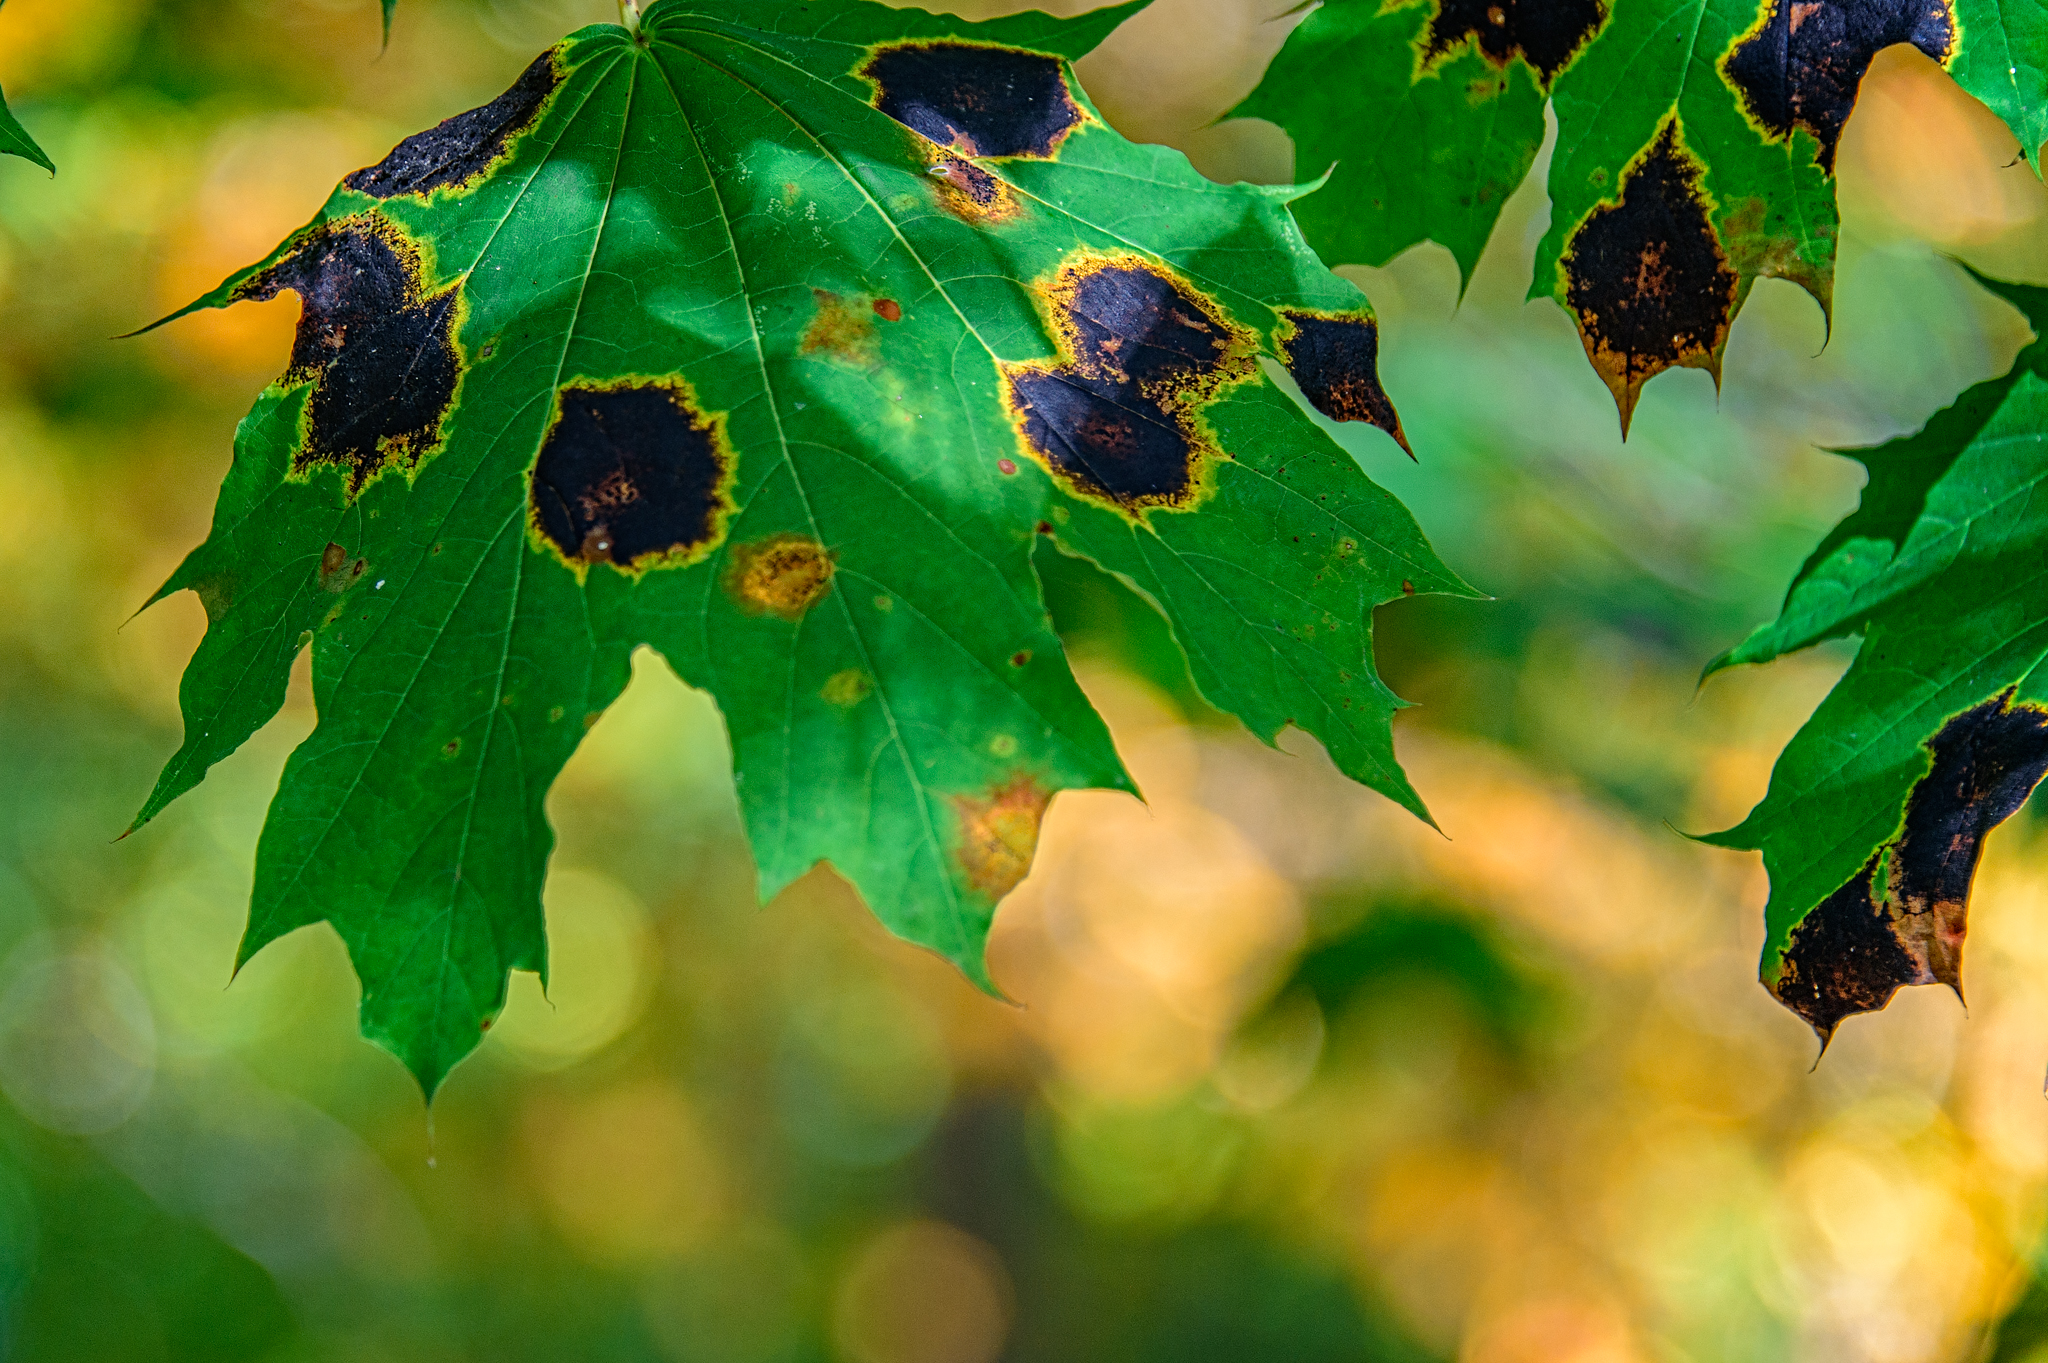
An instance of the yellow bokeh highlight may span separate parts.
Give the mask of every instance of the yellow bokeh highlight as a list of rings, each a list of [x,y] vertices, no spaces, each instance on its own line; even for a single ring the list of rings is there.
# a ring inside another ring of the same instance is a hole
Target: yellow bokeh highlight
[[[490,1042],[526,1066],[542,1070],[559,1069],[599,1050],[623,1034],[646,1005],[659,953],[645,909],[629,891],[599,872],[560,866],[550,875],[544,895],[549,943],[549,982],[545,992],[534,974],[515,973],[506,1007],[489,1034]]]

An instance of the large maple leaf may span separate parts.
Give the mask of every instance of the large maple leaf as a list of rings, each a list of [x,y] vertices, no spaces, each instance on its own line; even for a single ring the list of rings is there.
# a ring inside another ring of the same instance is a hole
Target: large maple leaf
[[[1307,237],[1327,259],[1377,265],[1426,237],[1448,245],[1468,278],[1508,196],[1525,177],[1543,140],[1545,97],[1554,104],[1559,133],[1549,172],[1551,222],[1538,247],[1530,297],[1554,297],[1574,316],[1590,359],[1616,398],[1625,433],[1643,382],[1670,366],[1718,370],[1732,320],[1757,277],[1788,278],[1830,308],[1838,218],[1832,182],[1836,148],[1869,61],[1884,47],[1908,43],[1936,60],[2009,124],[2034,166],[2048,126],[2048,14],[2036,0],[1379,0],[1328,0],[1293,31],[1260,85],[1236,112],[1277,121],[1296,139],[1298,169],[1314,175],[1332,166],[1329,188],[1299,210]]]
[[[1810,1023],[1825,1042],[1844,1017],[1883,1007],[1901,985],[1943,982],[1958,991],[1969,894],[1985,836],[2020,807],[2048,767],[2048,432],[2048,343],[2037,338],[2006,375],[1971,388],[1917,434],[1853,454],[1870,470],[1860,507],[1827,537],[1795,578],[1780,616],[1708,667],[1760,663],[1829,638],[1863,635],[1854,664],[1780,756],[1765,798],[1740,825],[1707,841],[1762,851],[1771,883],[1761,978],[1778,998]],[[2027,313],[2038,337],[2048,333],[2048,290],[1984,281]]]
[[[540,889],[551,841],[542,799],[581,736],[626,683],[630,650],[646,643],[721,707],[764,896],[828,859],[897,934],[945,954],[984,985],[983,944],[995,905],[1027,870],[1046,802],[1064,787],[1131,788],[1106,731],[1071,677],[1030,563],[1039,536],[1120,576],[1165,612],[1204,695],[1269,739],[1289,723],[1320,736],[1342,769],[1424,814],[1391,751],[1392,696],[1371,664],[1371,608],[1411,592],[1465,592],[1400,508],[1273,381],[1277,362],[1325,414],[1400,430],[1375,374],[1377,332],[1365,300],[1306,249],[1286,209],[1299,190],[1209,184],[1177,152],[1128,144],[1097,117],[1067,67],[1136,7],[1061,22],[1036,13],[984,24],[861,3],[664,4],[633,32],[592,26],[545,54],[501,98],[419,135],[344,181],[311,224],[193,307],[296,292],[303,310],[289,368],[243,422],[211,535],[161,590],[198,592],[210,625],[181,690],[187,735],[136,822],[152,817],[277,711],[294,654],[311,642],[318,727],[291,758],[262,836],[243,959],[284,933],[325,918],[341,933],[363,983],[362,1027],[433,1089],[503,1004],[509,970],[546,968]]]

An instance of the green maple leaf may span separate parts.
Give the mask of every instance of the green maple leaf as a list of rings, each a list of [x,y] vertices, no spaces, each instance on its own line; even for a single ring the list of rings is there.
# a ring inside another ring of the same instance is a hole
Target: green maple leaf
[[[1560,130],[1549,173],[1552,219],[1538,249],[1530,297],[1554,296],[1576,319],[1590,359],[1616,398],[1625,432],[1644,381],[1673,365],[1718,370],[1731,322],[1757,277],[1788,278],[1830,308],[1838,220],[1832,182],[1836,147],[1869,60],[1883,47],[1908,42],[1936,60],[2010,124],[2033,164],[2048,127],[2048,15],[2035,0],[1438,0],[1329,0],[1295,29],[1260,85],[1236,112],[1276,121],[1296,139],[1298,168],[1312,174],[1334,165],[1328,188],[1299,211],[1308,238],[1327,258],[1378,265],[1425,237],[1448,245],[1468,278],[1508,196],[1525,176],[1543,139],[1543,99],[1552,99]]]
[[[2037,338],[2005,376],[1973,387],[1917,434],[1854,454],[1870,471],[1860,507],[1828,536],[1796,577],[1780,616],[1708,667],[1760,663],[1831,637],[1864,637],[1852,667],[1781,754],[1765,798],[1738,827],[1706,839],[1722,846],[1762,849],[1771,884],[1761,977],[1781,1001],[1805,1018],[1825,1041],[1844,1017],[1883,1007],[1903,984],[1944,983],[1957,990],[1970,887],[1985,835],[2019,808],[2048,767],[2048,428],[2048,344]],[[2038,337],[2048,333],[2048,290],[1984,281],[2027,314]]]
[[[1300,191],[1207,183],[1174,151],[1128,144],[1093,113],[1067,67],[1137,6],[1061,21],[1033,13],[984,24],[861,3],[664,4],[633,35],[610,25],[581,30],[540,59],[500,99],[402,143],[383,163],[347,177],[312,223],[193,307],[297,292],[303,311],[290,367],[243,422],[211,535],[160,591],[197,591],[210,626],[180,689],[187,735],[136,822],[146,822],[277,711],[293,655],[310,641],[319,726],[290,760],[261,838],[243,960],[282,934],[325,918],[342,934],[363,983],[362,1027],[433,1089],[503,1004],[510,969],[545,970],[540,890],[551,841],[542,799],[584,731],[625,685],[631,649],[649,644],[721,706],[764,897],[828,859],[898,935],[943,953],[984,986],[983,943],[996,904],[1028,867],[1045,803],[1065,787],[1132,788],[1104,728],[1071,677],[1030,563],[1039,536],[1120,576],[1165,611],[1204,695],[1269,739],[1290,723],[1320,736],[1341,768],[1427,817],[1391,752],[1393,697],[1371,668],[1371,608],[1411,592],[1465,592],[1412,522],[1261,367],[1277,360],[1326,414],[1399,428],[1375,376],[1376,330],[1363,296],[1319,265],[1286,212]]]

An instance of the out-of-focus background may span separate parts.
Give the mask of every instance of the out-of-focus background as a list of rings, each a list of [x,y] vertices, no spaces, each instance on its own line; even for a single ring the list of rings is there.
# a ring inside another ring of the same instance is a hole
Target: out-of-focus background
[[[856,1363],[1924,1361],[2048,1357],[2048,1294],[2032,1284],[2048,1201],[2048,824],[2023,814],[1994,839],[1979,883],[1966,975],[1971,1005],[1926,989],[1846,1025],[1816,1070],[1813,1037],[1753,982],[1765,886],[1756,858],[1693,846],[1673,831],[1726,826],[1763,792],[1772,757],[1845,663],[1829,651],[1693,687],[1700,664],[1764,616],[1816,536],[1856,500],[1857,467],[1821,450],[1898,434],[2008,362],[2026,330],[1948,259],[2048,282],[2048,199],[2001,127],[1914,52],[1879,57],[1839,155],[1844,224],[1833,338],[1804,294],[1765,281],[1733,330],[1722,388],[1688,370],[1649,385],[1629,445],[1562,312],[1522,300],[1546,209],[1539,161],[1462,301],[1448,253],[1425,246],[1358,278],[1384,319],[1383,371],[1419,457],[1360,427],[1339,435],[1492,603],[1406,602],[1379,612],[1381,666],[1407,698],[1400,748],[1447,838],[1338,778],[1311,741],[1267,750],[1200,705],[1150,611],[1107,578],[1054,557],[1043,565],[1071,649],[1150,799],[1069,793],[1054,803],[1036,870],[998,917],[992,961],[1012,1008],[881,932],[829,871],[758,907],[716,713],[649,656],[554,791],[553,1001],[522,976],[507,1015],[427,1114],[401,1067],[354,1036],[355,982],[325,927],[287,938],[229,980],[263,807],[312,714],[303,685],[284,715],[144,835],[113,843],[177,739],[176,679],[203,623],[189,595],[128,618],[205,529],[236,419],[288,353],[291,297],[109,340],[194,296],[305,220],[335,180],[411,131],[492,96],[561,32],[614,14],[610,0],[405,0],[381,57],[374,0],[13,0],[0,10],[0,85],[62,172],[0,165],[0,1358],[117,1361]],[[1134,137],[1179,145],[1216,178],[1289,179],[1292,151],[1275,127],[1213,121],[1247,91],[1284,34],[1289,0],[1159,0],[1080,66],[1105,115]]]

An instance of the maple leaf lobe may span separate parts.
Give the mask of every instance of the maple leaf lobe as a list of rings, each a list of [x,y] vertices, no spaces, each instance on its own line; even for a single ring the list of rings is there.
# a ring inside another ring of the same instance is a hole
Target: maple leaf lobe
[[[1154,263],[1136,257],[1083,257],[1040,289],[1070,360],[1059,364],[1008,365],[1010,399],[1029,451],[1075,493],[1131,513],[1154,507],[1185,507],[1200,491],[1202,466],[1214,447],[1199,425],[1198,410],[1228,383],[1255,373],[1248,339],[1183,281]]]
[[[1468,38],[1475,39],[1480,52],[1496,67],[1505,67],[1518,53],[1550,83],[1607,19],[1607,6],[1600,0],[1443,0],[1431,22],[1425,43],[1426,58],[1433,60],[1449,55]]]
[[[1732,48],[1722,66],[1725,77],[1739,92],[1751,118],[1775,138],[1789,138],[1795,126],[1807,129],[1818,140],[1820,165],[1831,172],[1842,130],[1854,105],[1861,80],[1877,52],[1892,45],[1909,43],[1940,64],[1954,51],[1957,30],[1954,13],[1944,0],[1774,0],[1756,28]]]
[[[936,143],[975,157],[1053,157],[1065,136],[1082,122],[1082,115],[1066,86],[1062,61],[1050,55],[984,44],[939,42],[887,46],[875,52],[860,71],[876,87],[875,107]]]
[[[341,182],[348,188],[380,200],[405,195],[426,196],[443,187],[463,188],[477,181],[505,156],[513,140],[536,122],[561,79],[552,49],[532,62],[509,89],[486,104],[452,117],[432,128],[405,138],[378,164],[353,172]]]
[[[1377,375],[1378,343],[1377,323],[1371,316],[1334,316],[1284,309],[1280,314],[1293,328],[1282,344],[1287,370],[1312,406],[1334,421],[1362,421],[1386,431],[1407,450],[1408,444],[1393,406]]]
[[[735,461],[725,437],[722,419],[701,415],[685,393],[668,383],[627,383],[610,386],[571,386],[561,391],[557,416],[543,441],[532,476],[531,507],[535,527],[569,563],[639,567],[657,560],[672,566],[697,561],[721,540],[733,506],[730,493]]]
[[[1619,402],[1624,434],[1643,383],[1664,369],[1681,365],[1716,369],[1736,300],[1738,282],[1712,226],[1700,184],[1702,170],[1679,143],[1676,119],[1667,121],[1650,148],[1625,174],[1619,201],[1594,208],[1572,236],[1563,262],[1567,302],[1577,318],[1588,356]]]
[[[288,289],[300,296],[301,310],[285,385],[311,383],[304,441],[293,462],[301,473],[318,464],[337,464],[346,471],[352,494],[389,465],[414,467],[440,443],[443,419],[454,402],[462,365],[453,337],[458,295],[455,286],[424,296],[417,253],[393,227],[365,216],[326,225],[307,235],[290,253],[237,288],[234,299],[265,301]]]
[[[1825,1044],[1843,1018],[1883,1008],[1901,986],[1940,983],[1960,991],[1960,969],[1970,890],[1986,835],[2018,810],[2048,770],[2048,711],[2013,703],[2010,690],[1948,720],[1926,745],[1933,763],[1908,796],[1901,832],[1878,850],[1857,874],[1804,917],[1774,970],[1766,967],[1766,983],[1777,998],[1809,1023]]]

